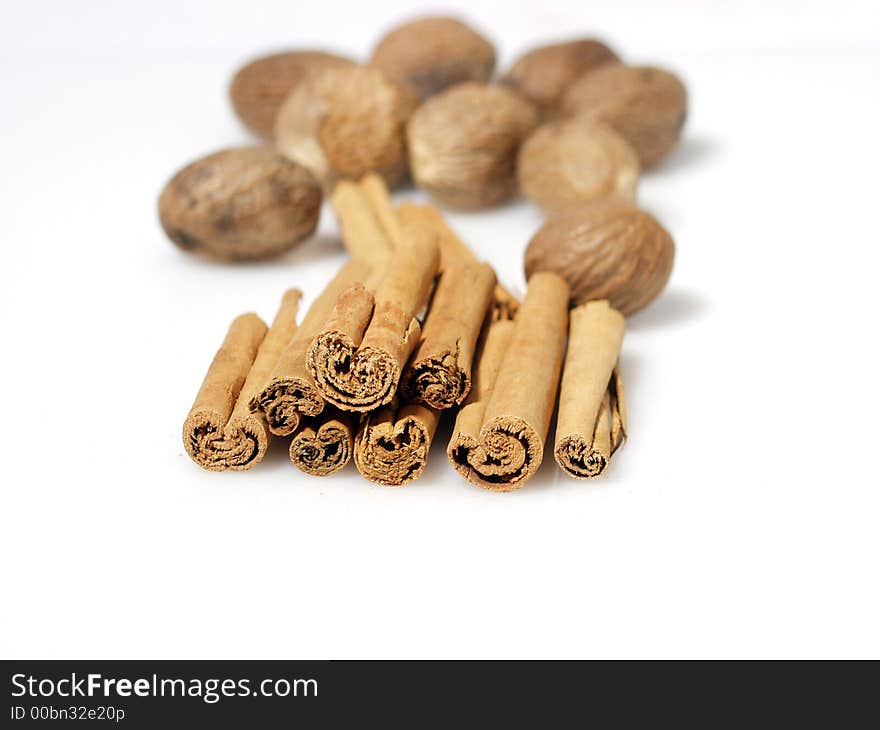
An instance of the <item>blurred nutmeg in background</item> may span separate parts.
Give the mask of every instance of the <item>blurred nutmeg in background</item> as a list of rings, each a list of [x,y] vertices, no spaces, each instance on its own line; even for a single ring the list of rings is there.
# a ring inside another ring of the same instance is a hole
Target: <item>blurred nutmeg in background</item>
[[[626,141],[607,126],[582,119],[576,118],[544,124],[533,132],[520,149],[517,167],[518,179],[521,193],[548,214],[563,209],[575,203],[587,203],[608,198],[634,203],[639,176],[639,162],[636,154]]]
[[[559,113],[562,97],[569,86],[579,77],[608,63],[616,63],[620,60],[611,49],[599,40],[586,38],[536,47],[521,55],[503,76],[500,82],[519,92],[535,104],[544,117],[553,118]]]
[[[563,112],[607,124],[628,141],[638,155],[642,168],[649,168],[657,163],[677,145],[687,114],[687,95],[685,87],[679,78],[672,73],[657,68],[613,65],[607,65],[581,77],[566,92],[563,102]]]
[[[236,73],[229,87],[230,100],[237,115],[250,130],[261,137],[269,138],[273,136],[276,116],[285,98],[301,83],[318,71],[327,68],[353,66],[353,62],[340,56],[322,51],[301,50],[272,54],[255,59],[245,65]]]
[[[454,207],[475,208],[491,206],[512,197],[516,191],[516,156],[521,143],[537,124],[538,118],[534,107],[519,95],[505,87],[471,82],[457,85],[431,98],[415,111],[407,129],[411,168],[416,183],[440,201]]]
[[[496,53],[492,43],[460,20],[448,17],[428,17],[411,21],[397,27],[384,36],[374,50],[370,63],[381,70],[391,79],[406,86],[422,100],[458,83],[469,81],[485,82],[489,80],[495,67]]]

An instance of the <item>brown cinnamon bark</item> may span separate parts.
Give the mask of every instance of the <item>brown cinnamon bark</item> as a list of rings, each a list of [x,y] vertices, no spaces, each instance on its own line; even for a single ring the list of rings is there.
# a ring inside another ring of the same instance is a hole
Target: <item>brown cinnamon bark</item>
[[[433,438],[439,421],[439,411],[418,404],[408,404],[398,408],[393,404],[364,415],[354,446],[354,461],[359,472],[370,481],[385,486],[403,486],[420,477],[425,467]]]
[[[305,420],[291,441],[289,452],[291,460],[301,471],[316,476],[327,476],[343,469],[351,458],[358,419],[355,414],[343,412],[328,406],[319,417]]]
[[[588,302],[572,310],[570,316],[568,348],[561,385],[554,453],[558,465],[566,474],[579,479],[593,478],[603,473],[612,455],[626,439],[625,410],[622,385],[616,367],[625,330],[625,318],[604,300]]]
[[[374,296],[364,286],[352,286],[341,294],[323,331],[315,338],[307,354],[307,366],[316,386],[327,401],[342,410],[366,412],[388,403],[395,394],[403,368],[419,340],[420,328],[416,316],[425,304],[438,268],[439,254],[433,230],[421,225],[405,225],[401,232],[402,241],[388,265],[387,272]]]
[[[496,280],[493,269],[486,264],[467,264],[455,263],[447,266],[440,277],[422,333],[422,338],[401,380],[401,392],[408,402],[420,402],[437,409],[446,409],[460,404],[471,389],[471,368],[475,348],[486,313],[490,305]]]
[[[400,238],[400,230],[391,208],[390,197],[384,182],[376,176],[368,175],[359,182],[348,180],[341,180],[336,186],[330,198],[340,227],[344,245],[354,257],[370,262],[374,265],[381,268],[391,255]]]
[[[536,473],[542,461],[544,445],[555,401],[566,335],[569,288],[563,278],[548,272],[532,275],[525,300],[513,323],[501,318],[490,323],[481,350],[474,387],[466,404],[459,414],[447,452],[450,461],[459,473],[474,484],[494,491],[508,491],[519,488]]]
[[[320,295],[313,302],[295,335],[290,340],[262,387],[249,401],[250,411],[263,414],[271,433],[281,436],[290,435],[296,430],[302,416],[316,416],[324,410],[325,402],[320,392],[315,386],[306,366],[306,353],[313,339],[322,329],[327,321],[340,294],[351,286],[368,279],[372,270],[368,263],[354,258],[346,262]]]
[[[451,228],[436,206],[430,204],[420,205],[405,201],[397,207],[397,218],[403,226],[417,223],[429,226],[437,232],[441,258],[440,263],[441,273],[448,267],[465,263],[478,264],[479,260],[475,254]],[[504,319],[513,319],[519,306],[519,300],[500,283],[496,283],[494,291],[495,315]]]
[[[265,382],[282,349],[296,331],[296,314],[302,293],[293,288],[284,294],[281,305],[270,329],[256,314],[244,314],[234,320],[208,371],[183,427],[183,438],[186,451],[196,464],[211,471],[248,469],[263,459],[270,440],[263,416],[249,412],[248,402]]]

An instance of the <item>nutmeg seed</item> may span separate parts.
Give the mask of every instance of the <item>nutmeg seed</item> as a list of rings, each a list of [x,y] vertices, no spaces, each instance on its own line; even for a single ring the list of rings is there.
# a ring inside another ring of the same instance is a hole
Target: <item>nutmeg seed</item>
[[[605,64],[619,62],[618,56],[602,42],[594,39],[579,39],[534,48],[518,58],[502,78],[500,82],[517,91],[534,103],[545,118],[555,117],[559,111],[563,95],[568,87],[579,77]]]
[[[687,94],[684,85],[675,75],[657,68],[616,65],[607,65],[581,77],[566,92],[563,103],[565,113],[582,115],[592,120],[606,123],[627,140],[637,153],[643,168],[651,167],[672,150],[677,143],[686,118]]]
[[[533,132],[522,146],[518,155],[517,173],[520,189],[525,197],[533,201],[546,213],[558,211],[576,203],[587,203],[605,199],[615,199],[634,203],[639,174],[638,158],[630,146],[616,133],[606,126],[575,118],[543,125]]]
[[[230,100],[237,115],[246,126],[259,136],[270,139],[273,135],[276,117],[285,98],[296,87],[315,72],[326,68],[353,66],[353,62],[341,56],[321,51],[302,50],[279,53],[255,59],[240,68],[232,80],[229,90]]]
[[[221,151],[202,158],[186,166],[171,179],[160,195],[158,206],[160,221],[168,237],[182,249],[228,260],[258,259],[282,253],[292,248],[315,230],[318,221],[322,195],[319,184],[306,169],[265,148],[238,148]]]
[[[280,152],[310,169],[326,186],[330,186],[340,177],[360,177],[369,172],[375,172],[383,176],[390,185],[396,185],[406,178],[408,170],[407,164],[405,126],[417,102],[407,90],[388,79],[377,69],[359,66],[347,68],[324,69],[296,88],[283,103],[276,122],[276,141]]]
[[[668,232],[649,214],[633,206],[622,203],[601,203],[571,208],[547,221],[531,240],[525,253],[525,272],[527,278],[537,271],[553,271],[570,283],[573,306],[592,300],[609,300],[610,305],[627,316],[645,307],[663,290],[671,273],[674,256],[674,243]]]
[[[380,41],[373,53],[370,63],[384,72],[387,77],[407,87],[422,100],[455,84],[467,81],[487,82],[491,76],[495,65],[496,56],[493,44],[460,20],[448,17],[429,17],[411,21],[392,30]]]
[[[537,124],[537,113],[531,104],[507,88],[471,82],[457,85],[430,99],[417,109],[408,125],[407,132],[412,172],[417,183],[439,200],[452,206],[464,208],[478,208],[496,204],[512,196],[516,190],[516,156],[520,144]]]

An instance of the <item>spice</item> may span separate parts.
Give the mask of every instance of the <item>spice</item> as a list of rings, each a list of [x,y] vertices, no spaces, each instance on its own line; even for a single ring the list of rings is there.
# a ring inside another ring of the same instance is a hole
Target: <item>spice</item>
[[[273,54],[252,60],[237,72],[230,85],[229,96],[236,114],[251,131],[264,138],[273,138],[276,117],[284,99],[302,83],[316,73],[325,68],[354,66],[354,62],[334,54],[312,50],[301,50]]]
[[[536,204],[548,215],[579,203],[587,203],[605,199],[613,199],[634,203],[639,174],[638,157],[629,145],[615,132],[606,126],[579,119],[570,119],[541,126],[528,138],[520,150],[518,158],[517,175],[522,194]]]
[[[296,331],[296,316],[301,295],[297,289],[291,289],[284,294],[280,308],[270,329],[257,315],[250,313],[239,316],[232,323],[220,349],[213,360],[183,427],[183,438],[185,449],[194,462],[206,469],[214,471],[247,469],[262,460],[270,440],[265,421],[259,414],[251,413],[248,406],[250,400],[265,382],[282,349]]]
[[[322,198],[321,189],[314,177],[305,168],[266,149],[256,147],[231,149],[211,154],[184,167],[168,183],[160,195],[158,206],[160,221],[168,237],[182,249],[226,260],[260,259],[286,252],[311,235],[317,226]]]
[[[295,335],[291,337],[261,387],[249,400],[249,407],[252,412],[262,414],[272,434],[284,437],[295,432],[303,416],[317,416],[323,411],[325,403],[320,391],[316,388],[306,366],[306,353],[312,341],[325,325],[340,294],[352,285],[366,280],[371,272],[371,266],[357,259],[351,259],[343,265],[321,294],[314,300]]]
[[[675,147],[680,137],[687,113],[687,94],[684,84],[673,73],[652,67],[639,67],[611,64],[583,76],[567,90],[563,103],[565,114],[580,115],[587,119],[607,124],[622,136],[635,150],[644,169],[654,166]]]
[[[402,486],[417,479],[424,470],[439,418],[437,411],[419,404],[409,404],[401,406],[390,405],[364,415],[354,448],[354,461],[359,472],[370,481],[385,486]]]
[[[539,273],[530,278],[527,294],[514,322],[497,320],[490,323],[484,341],[471,394],[459,414],[447,451],[448,458],[456,470],[473,484],[495,491],[508,491],[519,488],[537,472],[543,457],[543,450],[555,402],[565,342],[569,291],[566,281],[553,273]]]
[[[406,23],[390,31],[379,43],[373,53],[370,63],[384,72],[387,77],[407,87],[422,100],[455,84],[467,81],[487,82],[491,76],[495,65],[495,50],[491,43],[464,23],[454,18],[444,17],[427,17]]]
[[[515,90],[535,104],[545,118],[553,118],[559,114],[563,96],[568,87],[578,78],[606,64],[619,62],[617,55],[601,41],[587,38],[537,47],[520,56],[500,81]]]
[[[408,226],[402,230],[402,245],[397,249],[375,294],[362,285],[353,286],[341,293],[326,325],[314,340],[307,354],[307,364],[316,386],[327,401],[344,410],[369,411],[389,402],[395,394],[403,368],[418,342],[420,327],[416,316],[426,302],[439,265],[439,254],[436,241],[430,230]]]
[[[344,468],[351,458],[353,447],[353,441],[358,421],[356,414],[343,412],[327,406],[319,416],[305,420],[292,439],[289,449],[291,462],[302,471],[314,476],[328,476]]]
[[[631,205],[608,202],[569,208],[547,221],[529,242],[525,256],[525,272],[528,277],[539,271],[555,271],[570,283],[572,300],[575,305],[594,300],[607,299],[614,308],[627,316],[645,307],[664,289],[672,270],[675,248],[671,236],[651,215]]]
[[[537,113],[530,103],[507,88],[476,83],[465,83],[450,88],[426,101],[413,115],[407,128],[411,167],[415,182],[438,200],[451,206],[463,208],[477,208],[491,206],[509,199],[516,193],[516,154],[521,143],[537,124]]]
[[[554,452],[556,462],[566,474],[579,479],[599,476],[605,469],[611,456],[622,444],[626,437],[625,410],[622,382],[616,368],[625,329],[625,318],[605,301],[591,301],[570,311],[568,347],[561,384]]]

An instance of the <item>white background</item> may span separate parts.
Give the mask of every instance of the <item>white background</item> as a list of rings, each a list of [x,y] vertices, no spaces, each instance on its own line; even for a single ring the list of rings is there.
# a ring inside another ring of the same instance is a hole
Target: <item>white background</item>
[[[630,441],[601,482],[567,480],[551,462],[520,492],[500,496],[477,489],[457,477],[445,462],[443,428],[423,480],[399,490],[370,486],[352,469],[326,481],[303,476],[286,461],[286,443],[276,442],[265,463],[248,473],[209,474],[192,465],[180,445],[180,426],[230,318],[251,308],[270,319],[284,287],[301,286],[310,300],[343,257],[327,208],[318,238],[277,261],[227,266],[189,257],[168,243],[157,224],[154,201],[175,169],[206,152],[249,141],[226,102],[226,84],[237,66],[252,55],[290,46],[325,46],[363,58],[386,27],[416,11],[414,2],[5,2],[0,5],[0,168],[2,380],[3,384],[0,640],[4,657],[112,658],[571,657],[861,657],[879,655],[877,373],[880,32],[876,2],[451,2],[497,43],[502,67],[529,45],[582,33],[603,35],[627,60],[668,65],[688,82],[692,106],[683,144],[640,188],[640,200],[677,239],[676,267],[665,295],[629,323],[622,363],[630,410]],[[511,287],[522,290],[521,252],[541,219],[521,202],[490,212],[449,215],[455,226]]]

